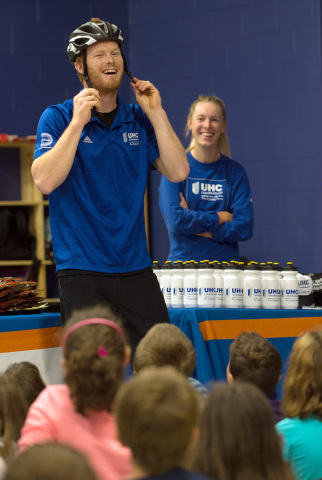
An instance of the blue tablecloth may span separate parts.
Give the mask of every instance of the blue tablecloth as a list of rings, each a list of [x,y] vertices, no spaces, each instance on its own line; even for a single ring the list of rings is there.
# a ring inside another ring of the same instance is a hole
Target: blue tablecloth
[[[226,370],[229,359],[229,346],[235,337],[243,331],[255,331],[271,341],[281,354],[283,361],[283,373],[286,368],[287,360],[295,338],[303,332],[317,325],[322,325],[322,310],[304,309],[293,310],[237,309],[169,309],[170,321],[182,330],[192,342],[196,350],[197,358],[197,364],[194,376],[205,384],[212,381],[226,380]],[[50,345],[51,340],[49,335],[43,335],[49,328],[57,332],[61,325],[60,313],[44,313],[39,314],[17,315],[0,315],[0,353],[20,350],[15,346],[15,336],[20,343],[30,344],[37,343],[37,336],[43,336],[43,347],[34,348],[46,348],[46,341]],[[27,335],[28,331],[36,331],[34,336]],[[280,397],[280,385],[277,391]],[[20,348],[24,350],[29,348]]]
[[[246,331],[256,331],[271,342],[281,354],[283,362],[282,376],[286,369],[288,357],[295,339],[301,333],[322,323],[322,310],[304,309],[293,310],[239,309],[173,309],[169,308],[169,314],[171,323],[175,324],[185,333],[195,346],[197,357],[197,367],[193,375],[205,384],[214,381],[226,381],[226,370],[229,360],[229,346],[239,333]],[[281,397],[281,382],[278,387],[278,396]]]

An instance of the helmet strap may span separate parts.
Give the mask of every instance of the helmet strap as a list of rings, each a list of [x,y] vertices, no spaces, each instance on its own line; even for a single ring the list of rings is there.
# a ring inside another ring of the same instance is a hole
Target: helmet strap
[[[123,59],[124,67],[124,72],[126,73],[133,83],[135,83],[135,82],[130,71],[128,69],[126,60],[124,55],[121,49],[121,54]]]
[[[83,74],[81,74],[85,81],[88,87],[88,88],[92,88],[92,85],[89,78],[88,73],[87,63],[86,52],[86,48],[83,52]]]
[[[82,76],[86,83],[88,88],[93,88],[88,75],[87,61],[86,56],[86,48],[83,52],[83,73],[80,73],[81,77]],[[91,112],[91,116],[94,117],[99,112],[96,112],[96,108],[94,107],[93,107]]]

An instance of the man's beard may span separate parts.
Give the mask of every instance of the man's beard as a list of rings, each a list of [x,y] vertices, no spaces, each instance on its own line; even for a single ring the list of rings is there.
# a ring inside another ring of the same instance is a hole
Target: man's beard
[[[101,73],[94,73],[88,68],[88,75],[91,82],[92,86],[96,89],[102,94],[112,93],[116,91],[120,87],[123,75],[116,74],[115,76],[106,74],[108,78],[108,82],[103,80]]]

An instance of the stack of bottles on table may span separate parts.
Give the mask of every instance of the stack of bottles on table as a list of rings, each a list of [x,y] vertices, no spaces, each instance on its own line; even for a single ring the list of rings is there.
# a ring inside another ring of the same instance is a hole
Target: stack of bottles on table
[[[297,268],[290,261],[284,267],[280,267],[278,263],[269,262],[265,263],[250,262],[246,265],[236,261],[220,263],[216,261],[205,260],[198,263],[192,260],[186,262],[176,261],[172,262],[168,261],[161,265],[153,261],[153,269],[158,279],[167,307],[172,308],[242,308],[295,309],[299,308],[299,295],[309,295],[312,290],[312,281],[310,277],[299,273]]]
[[[33,281],[27,281],[23,279],[14,277],[4,277],[0,279],[0,312],[28,310],[29,309],[43,308],[45,306],[44,302],[45,298],[37,296],[41,291],[37,289],[37,283]]]

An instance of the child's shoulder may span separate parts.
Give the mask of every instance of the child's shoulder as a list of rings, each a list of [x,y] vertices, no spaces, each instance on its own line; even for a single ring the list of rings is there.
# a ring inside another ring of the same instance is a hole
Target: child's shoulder
[[[44,403],[48,402],[61,403],[70,403],[70,397],[69,390],[67,385],[61,384],[55,384],[51,385],[47,385],[46,387],[40,394],[36,400],[37,403]]]

